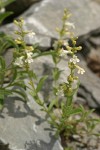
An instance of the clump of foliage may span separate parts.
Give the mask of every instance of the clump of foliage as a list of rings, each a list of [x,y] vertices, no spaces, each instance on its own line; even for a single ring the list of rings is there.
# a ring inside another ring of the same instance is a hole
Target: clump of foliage
[[[7,49],[8,49],[9,52],[9,47],[13,47],[17,51],[19,51],[20,48],[18,44],[17,45],[13,38],[8,35],[4,34],[5,33],[0,33],[0,109],[2,109],[4,104],[4,99],[10,95],[12,95],[16,93],[16,94],[20,95],[23,99],[23,101],[26,101],[27,97],[26,93],[25,92],[26,85],[24,84],[24,80],[22,80],[22,78],[24,79],[24,76],[22,75],[24,71],[22,70],[17,69],[15,65],[13,64],[14,58],[16,56],[14,56],[12,61],[9,65],[5,63],[7,62],[6,61],[4,57],[3,56]],[[12,2],[14,1],[12,0],[8,0],[6,1],[0,0],[0,22],[1,24],[3,20],[7,17],[13,13],[11,12],[5,12],[5,7]],[[17,88],[14,88],[15,87]]]

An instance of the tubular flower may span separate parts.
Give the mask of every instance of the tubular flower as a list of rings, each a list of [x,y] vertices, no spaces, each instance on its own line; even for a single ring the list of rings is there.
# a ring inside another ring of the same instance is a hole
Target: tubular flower
[[[76,55],[74,55],[73,58],[70,59],[70,62],[73,62],[75,64],[80,61]]]
[[[65,25],[74,29],[75,29],[75,28],[74,24],[70,22],[66,22]]]
[[[78,72],[76,73],[80,74],[84,74],[85,72],[85,70],[77,65],[75,66],[78,68]]]
[[[23,60],[24,56],[22,56],[18,58],[17,57],[14,63],[14,65],[21,67],[23,67]]]
[[[28,51],[26,51],[27,57],[25,61],[25,62],[30,63],[34,62],[33,61],[32,57],[33,53]]]

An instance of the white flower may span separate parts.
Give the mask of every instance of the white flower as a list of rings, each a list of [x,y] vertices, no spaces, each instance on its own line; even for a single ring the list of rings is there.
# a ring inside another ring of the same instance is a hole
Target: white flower
[[[5,8],[1,8],[0,11],[0,13],[4,13],[5,12]]]
[[[63,45],[66,46],[68,46],[68,42],[67,41],[63,41]]]
[[[25,62],[30,63],[34,62],[33,61],[32,57],[33,53],[26,50],[27,58],[25,61]]]
[[[73,58],[70,59],[70,62],[73,62],[75,64],[80,61],[76,55],[74,55]]]
[[[84,74],[85,72],[86,71],[82,68],[80,68],[77,73],[80,74]]]
[[[60,51],[60,56],[65,56],[67,54],[71,54],[72,52],[68,50],[66,50],[62,48]]]
[[[53,46],[56,50],[58,46],[58,41],[55,41],[53,45]]]
[[[26,59],[25,62],[28,63],[32,63],[33,61],[33,59]]]
[[[32,57],[33,53],[31,52],[26,51],[27,53],[27,57],[30,58]]]
[[[77,65],[75,66],[78,68],[78,72],[76,73],[80,74],[84,74],[85,72],[85,70]]]
[[[23,67],[23,56],[22,56],[18,58],[17,57],[14,63],[14,65],[21,67]]]
[[[35,32],[31,31],[30,31],[28,35],[29,37],[33,37],[35,34]]]
[[[75,29],[75,28],[74,24],[70,22],[66,22],[65,25],[74,29]]]
[[[62,97],[64,97],[64,94],[63,89],[61,89],[57,91],[56,95],[58,95]]]

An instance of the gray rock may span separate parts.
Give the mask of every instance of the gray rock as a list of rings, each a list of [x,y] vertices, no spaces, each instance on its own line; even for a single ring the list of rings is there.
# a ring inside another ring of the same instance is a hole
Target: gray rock
[[[8,49],[4,54],[3,56],[5,60],[7,68],[12,62],[13,60],[13,49]]]
[[[84,99],[88,104],[90,107],[95,108],[100,108],[100,81],[99,77],[98,77],[93,73],[91,71],[87,66],[85,61],[84,60],[81,60],[80,64],[85,70],[85,74],[81,76],[80,75],[80,80],[81,84],[79,90],[79,95],[84,98]],[[82,57],[80,58],[82,59]]]
[[[16,1],[7,6],[6,9],[8,11],[13,11],[14,13],[14,15],[18,15],[24,11],[30,6],[34,3],[41,1],[39,0],[27,0],[29,1],[25,0],[16,0]]]
[[[0,138],[5,144],[9,143],[9,149],[12,150],[53,150],[63,150],[63,149],[60,143],[60,140],[55,138],[54,136],[54,132],[52,131],[50,131],[50,127],[48,123],[46,122],[45,117],[45,113],[44,113],[40,111],[40,107],[36,104],[32,98],[30,98],[30,102],[28,102],[28,105],[20,101],[15,97],[16,98],[9,97],[6,101],[4,110],[3,111],[0,115]]]
[[[36,38],[34,35],[34,37],[31,41],[29,38],[30,43],[32,44],[35,42],[40,44],[40,46],[46,47],[50,47],[52,37],[53,38],[55,39],[59,37],[58,36],[57,32],[55,30],[56,27],[61,27],[62,23],[61,19],[62,17],[64,8],[68,8],[72,14],[70,21],[74,23],[76,27],[75,31],[74,31],[76,36],[80,36],[88,33],[91,31],[96,29],[100,27],[100,21],[99,23],[100,17],[100,6],[96,1],[86,0],[75,0],[77,1],[71,0],[64,0],[60,1],[56,0],[44,0],[40,2],[33,5],[24,13],[21,15],[24,17],[26,25],[25,24],[25,29],[28,30],[34,30],[32,31],[36,32]],[[0,29],[1,30],[7,33],[11,32],[15,29],[13,24],[10,24],[5,26]],[[42,42],[43,40],[43,44]]]
[[[95,46],[100,46],[100,36],[96,37],[90,37],[89,41]]]
[[[34,29],[39,33],[56,38],[58,37],[58,36],[55,30],[56,27],[61,27],[61,20],[63,13],[64,8],[68,8],[68,10],[72,13],[72,17],[71,20],[75,25],[76,27],[75,32],[76,36],[79,36],[87,33],[91,31],[92,30],[97,29],[100,25],[99,18],[100,20],[99,12],[100,14],[100,5],[97,4],[97,3],[90,0],[75,0],[77,1],[71,0],[64,0],[60,1],[56,0],[45,0],[41,2],[37,5],[33,5],[29,10],[25,12],[22,16],[24,16],[26,19],[27,24],[30,24],[32,28],[36,28]]]

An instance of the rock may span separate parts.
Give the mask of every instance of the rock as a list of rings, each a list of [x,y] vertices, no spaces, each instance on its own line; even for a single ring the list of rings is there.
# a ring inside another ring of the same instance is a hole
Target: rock
[[[60,1],[56,0],[43,0],[37,4],[37,3],[31,6],[26,12],[22,14],[22,17],[24,17],[26,24],[26,30],[30,29],[31,30],[35,31],[37,36],[35,39],[35,42],[39,43],[41,46],[41,40],[42,42],[44,38],[44,36],[46,41],[44,45],[46,44],[46,47],[51,45],[48,43],[47,45],[47,41],[51,41],[52,40],[48,40],[48,38],[53,39],[51,38],[55,39],[58,38],[58,35],[55,30],[56,27],[61,27],[62,22],[61,20],[63,13],[64,8],[68,8],[72,14],[70,21],[74,23],[76,27],[75,32],[75,34],[76,36],[80,36],[88,33],[91,31],[96,29],[99,28],[100,24],[99,22],[100,18],[100,5],[94,1],[88,0],[75,0],[77,1],[71,0],[64,0]],[[15,25],[11,24],[3,27],[0,29],[7,33],[10,32],[11,32],[14,30],[14,26]],[[32,41],[31,39],[31,43],[34,43],[34,37]],[[47,40],[46,39],[47,37]]]
[[[54,132],[49,130],[51,129],[48,123],[46,122],[45,117],[45,113],[41,111],[40,112],[40,108],[35,102],[32,98],[30,98],[30,102],[28,102],[28,105],[18,100],[16,96],[15,98],[10,97],[7,99],[6,100],[4,109],[2,113],[0,113],[0,138],[5,144],[5,145],[9,144],[9,149],[12,150],[52,150],[63,150],[63,149],[60,143],[60,139],[56,139],[54,136]]]
[[[79,75],[81,84],[78,92],[78,93],[83,99],[84,97],[84,100],[89,104],[87,105],[93,108],[100,108],[100,89],[99,91],[100,87],[100,81],[99,77],[98,77],[93,73],[91,71],[87,66],[86,62],[81,58],[83,57],[79,58],[81,59],[80,66],[82,66],[85,70],[85,74],[80,76]]]
[[[34,3],[41,1],[39,0],[27,0],[29,1],[25,0],[16,0],[16,1],[7,6],[6,9],[8,11],[13,11],[14,12],[14,16],[18,15],[24,11],[30,6]]]
[[[90,0],[83,0],[85,1],[79,0],[75,0],[77,1],[72,0],[68,1],[69,0],[63,0],[58,2],[58,0],[49,0],[45,1],[45,0],[41,2],[37,6],[33,6],[21,16],[24,16],[26,19],[27,23],[30,22],[29,24],[33,25],[33,26],[39,33],[51,36],[55,38],[57,38],[58,37],[56,31],[55,33],[55,28],[61,26],[61,20],[63,13],[64,8],[68,8],[72,14],[72,16],[71,20],[75,25],[76,27],[75,32],[76,36],[79,36],[88,33],[93,30],[98,28],[100,25],[99,21],[100,17],[98,13],[100,12],[100,5],[97,4],[97,3]],[[97,23],[94,23],[95,22]]]
[[[13,60],[13,49],[11,48],[7,50],[3,55],[3,56],[5,60],[7,68],[12,62]]]
[[[98,47],[99,46],[100,48],[100,36],[98,37],[90,37],[89,42],[90,40],[90,43],[96,47]]]
[[[91,52],[88,54],[87,59],[87,64],[90,69],[99,77],[100,77],[100,48],[96,49],[98,50],[92,49]]]
[[[40,49],[40,50],[44,51],[51,47],[52,40],[51,39],[51,38],[44,35],[45,36],[37,34],[35,36],[30,38],[28,35],[25,40],[26,40],[26,43],[30,45],[35,44],[37,44]]]

